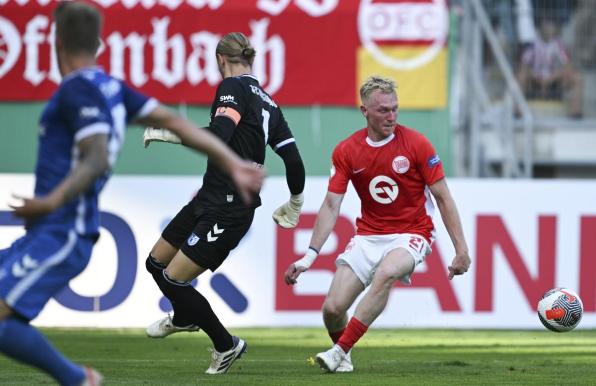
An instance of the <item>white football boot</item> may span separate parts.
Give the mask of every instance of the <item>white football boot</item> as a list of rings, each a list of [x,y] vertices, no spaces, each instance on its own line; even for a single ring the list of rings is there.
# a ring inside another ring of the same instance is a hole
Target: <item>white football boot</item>
[[[88,367],[84,367],[83,369],[85,373],[85,379],[81,382],[80,386],[99,386],[103,385],[103,376],[96,370],[92,368]]]
[[[153,338],[164,338],[169,335],[174,333],[181,332],[191,332],[198,331],[199,327],[193,324],[186,326],[181,327],[173,325],[172,319],[169,313],[167,316],[153,323],[147,327],[146,332],[147,336]]]
[[[223,374],[231,367],[235,360],[240,358],[247,350],[247,343],[241,339],[235,336],[232,336],[234,345],[230,350],[223,352],[219,352],[212,348],[212,360],[210,366],[205,373],[208,374]]]
[[[340,373],[344,373],[353,372],[354,369],[353,364],[351,358],[351,349],[345,356],[340,363],[338,367],[335,371],[335,372]]]
[[[338,368],[342,361],[346,359],[346,355],[342,349],[336,344],[330,349],[324,352],[318,353],[316,356],[316,360],[322,369],[331,372],[335,372]]]

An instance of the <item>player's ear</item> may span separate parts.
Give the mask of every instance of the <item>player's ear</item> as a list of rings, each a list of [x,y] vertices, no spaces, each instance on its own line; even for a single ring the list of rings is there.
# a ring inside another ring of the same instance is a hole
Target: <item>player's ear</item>
[[[220,67],[224,66],[225,62],[224,56],[218,53],[216,53],[217,62]]]
[[[365,106],[363,105],[361,105],[360,108],[360,110],[364,117],[367,118],[367,110]]]

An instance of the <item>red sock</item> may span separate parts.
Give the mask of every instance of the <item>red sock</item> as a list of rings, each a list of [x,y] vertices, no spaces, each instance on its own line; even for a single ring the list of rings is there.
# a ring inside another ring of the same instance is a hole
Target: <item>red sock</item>
[[[352,317],[349,322],[342,335],[336,343],[342,348],[346,354],[364,334],[369,327],[364,324],[354,317]]]
[[[344,332],[345,330],[345,328],[335,332],[328,331],[328,333],[334,344],[337,343],[337,342]]]

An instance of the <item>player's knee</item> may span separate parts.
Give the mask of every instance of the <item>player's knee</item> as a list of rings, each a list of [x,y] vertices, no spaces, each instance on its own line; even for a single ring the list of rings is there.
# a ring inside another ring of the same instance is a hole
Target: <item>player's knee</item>
[[[322,310],[325,318],[337,319],[343,317],[346,311],[338,302],[328,299],[326,299],[323,305]]]

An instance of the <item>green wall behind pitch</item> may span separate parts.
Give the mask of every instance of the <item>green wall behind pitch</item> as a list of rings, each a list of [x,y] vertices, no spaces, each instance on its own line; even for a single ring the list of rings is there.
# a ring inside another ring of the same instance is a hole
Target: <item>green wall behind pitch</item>
[[[294,134],[302,155],[308,175],[328,175],[331,153],[336,143],[345,138],[355,131],[365,126],[365,121],[357,108],[333,107],[313,107],[284,107],[284,114]],[[147,150],[142,147],[142,128],[133,126],[128,129],[125,143],[115,170],[115,174],[151,174],[184,175],[203,174],[206,162],[204,157],[180,146],[154,142]],[[43,107],[43,103],[0,103],[0,114],[0,173],[29,173],[33,171],[36,156],[38,119]],[[441,157],[448,175],[452,172],[451,142],[448,110],[438,110],[436,111],[400,111],[398,122],[422,132],[432,141]],[[199,125],[206,125],[208,121],[208,107],[173,107]],[[269,175],[284,175],[283,162],[270,150],[267,155],[266,165]]]

